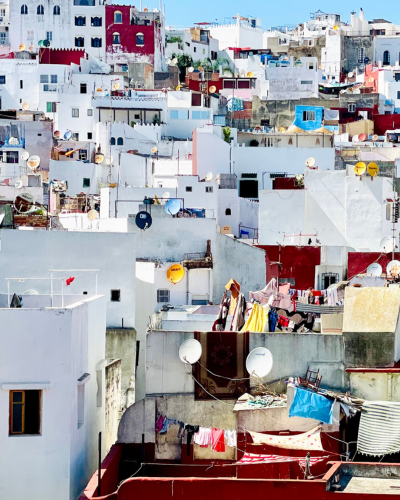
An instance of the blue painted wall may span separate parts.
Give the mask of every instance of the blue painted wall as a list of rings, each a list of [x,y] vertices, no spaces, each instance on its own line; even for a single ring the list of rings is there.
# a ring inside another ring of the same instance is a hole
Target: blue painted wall
[[[322,125],[324,114],[324,107],[310,106],[296,106],[295,111],[295,119],[294,124],[300,128],[307,131],[312,131],[322,127]],[[310,120],[304,121],[304,111],[315,111],[315,120],[311,121]]]

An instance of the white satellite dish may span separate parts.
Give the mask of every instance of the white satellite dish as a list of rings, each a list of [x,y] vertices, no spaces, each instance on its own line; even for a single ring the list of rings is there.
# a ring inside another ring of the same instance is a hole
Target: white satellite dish
[[[354,76],[354,74],[355,73],[352,72],[348,73],[348,77],[351,78],[355,77]]]
[[[354,143],[359,142],[359,135],[354,135],[352,138],[352,142]]]
[[[14,206],[17,211],[21,214],[25,214],[29,212],[31,210],[35,203],[35,199],[34,198],[31,194],[27,193],[21,193],[16,196],[14,200]]]
[[[39,292],[33,289],[31,289],[26,291],[21,295],[39,295]]]
[[[310,157],[306,159],[305,164],[306,166],[310,168],[314,167],[314,166],[316,162],[315,158],[311,157]]]
[[[246,369],[250,375],[255,375],[260,378],[264,377],[270,373],[272,369],[273,365],[273,360],[272,353],[268,349],[261,347],[257,347],[251,351],[247,357],[246,362]]]
[[[188,73],[193,73],[194,69],[194,67],[189,67],[188,69]]]
[[[381,240],[380,245],[380,249],[382,253],[389,253],[393,251],[394,249],[394,244],[393,237],[389,236],[386,236]]]
[[[382,272],[382,269],[381,265],[377,263],[372,263],[374,264],[369,265],[366,272],[367,276],[372,276],[377,277],[381,276]]]
[[[392,261],[388,263],[386,270],[387,277],[397,278],[400,274],[400,261],[396,260],[392,260]]]
[[[23,186],[23,181],[20,179],[18,179],[15,183],[15,188],[17,189],[21,189]]]
[[[201,357],[202,353],[202,347],[200,342],[195,339],[189,339],[182,343],[179,349],[179,357],[182,362],[186,364],[192,364],[198,362]]]
[[[38,168],[40,164],[40,157],[36,155],[30,156],[27,162],[27,166],[32,170],[34,170]]]
[[[97,219],[98,217],[98,212],[96,210],[92,209],[87,214],[87,218],[91,221],[93,221]]]
[[[26,111],[29,110],[30,104],[27,102],[26,102],[22,104],[22,110]]]
[[[173,58],[171,61],[171,65],[175,66],[177,64],[178,60],[177,58]]]
[[[213,178],[213,174],[212,172],[208,172],[205,176],[205,180],[208,182],[210,182]]]
[[[29,159],[29,155],[30,156],[28,151],[22,151],[21,154],[21,158],[23,161],[27,161]]]

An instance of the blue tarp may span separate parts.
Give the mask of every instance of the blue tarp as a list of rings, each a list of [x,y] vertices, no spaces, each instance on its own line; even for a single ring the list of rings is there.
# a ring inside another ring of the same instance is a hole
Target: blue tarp
[[[295,396],[289,411],[289,417],[296,417],[311,418],[328,424],[332,424],[333,418],[333,407],[334,401],[316,393],[300,388],[295,388]]]

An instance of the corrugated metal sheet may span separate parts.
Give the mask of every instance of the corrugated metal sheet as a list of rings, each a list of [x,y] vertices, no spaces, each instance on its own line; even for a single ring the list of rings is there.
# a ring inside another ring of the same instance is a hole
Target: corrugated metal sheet
[[[296,311],[303,312],[308,312],[318,314],[336,314],[344,312],[344,306],[338,306],[318,305],[310,304],[296,303]]]

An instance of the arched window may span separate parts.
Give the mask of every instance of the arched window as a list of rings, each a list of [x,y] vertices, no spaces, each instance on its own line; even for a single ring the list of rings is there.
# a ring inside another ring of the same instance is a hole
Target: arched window
[[[27,15],[28,13],[28,9],[27,4],[26,6],[25,4],[21,6],[21,14],[23,15]]]
[[[120,44],[121,43],[120,40],[120,34],[116,32],[114,32],[113,35],[113,44],[116,45]]]
[[[91,23],[93,27],[101,27],[102,25],[102,18],[100,17],[92,17],[91,19]]]
[[[60,8],[57,4],[55,7],[54,5],[53,14],[54,15],[60,15]]]
[[[84,47],[84,37],[75,37],[75,46],[78,47]]]
[[[390,55],[389,51],[384,51],[383,56],[383,65],[389,65],[390,63]]]
[[[144,34],[142,33],[137,33],[136,36],[136,45],[144,45]]]
[[[114,23],[121,24],[122,24],[122,13],[119,11],[115,11],[114,14]]]
[[[103,47],[102,46],[102,39],[97,37],[96,38],[92,38],[92,47],[97,48]]]
[[[43,5],[38,5],[37,10],[37,15],[44,15],[44,9]]]
[[[111,137],[110,142],[110,143],[113,147],[114,145],[115,147],[116,141],[114,137]]]
[[[226,208],[225,213],[225,215],[230,216],[231,214],[231,209],[230,208]]]
[[[123,145],[124,143],[122,136],[121,138],[120,136],[117,140],[117,145]]]
[[[86,18],[83,16],[76,16],[75,19],[75,25],[78,26],[85,26],[86,24]]]

